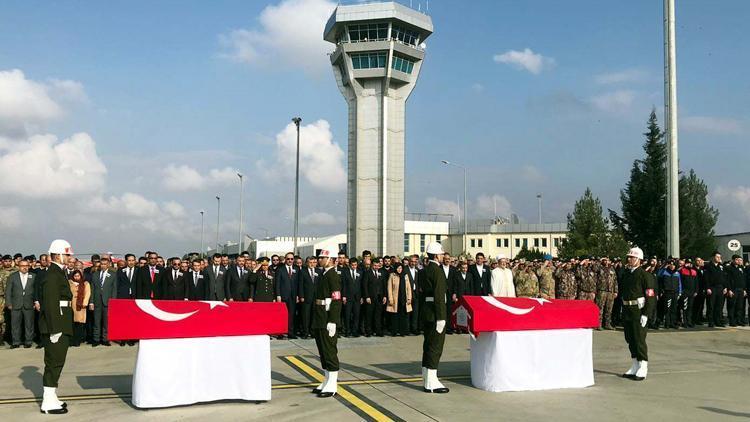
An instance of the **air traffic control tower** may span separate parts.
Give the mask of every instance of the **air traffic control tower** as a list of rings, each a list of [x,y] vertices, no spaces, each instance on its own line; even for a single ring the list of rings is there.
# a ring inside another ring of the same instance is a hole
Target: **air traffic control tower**
[[[405,207],[404,162],[405,104],[416,83],[424,57],[424,41],[433,31],[432,19],[427,15],[395,2],[374,2],[337,6],[325,27],[323,38],[337,46],[330,59],[337,84],[348,105],[347,241],[349,254],[353,257],[368,248],[376,256],[404,254],[404,219]]]

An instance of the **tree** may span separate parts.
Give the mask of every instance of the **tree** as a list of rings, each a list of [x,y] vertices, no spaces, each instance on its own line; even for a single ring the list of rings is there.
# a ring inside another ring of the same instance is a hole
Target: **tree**
[[[626,253],[628,245],[619,229],[611,227],[609,221],[604,216],[600,200],[594,196],[588,187],[582,196],[575,204],[573,213],[567,215],[568,225],[568,236],[563,241],[558,253],[561,258],[567,259],[578,256],[585,255],[607,256],[612,257],[621,256]]]
[[[634,162],[631,171],[630,179],[620,194],[622,213],[618,215],[614,210],[609,210],[610,218],[614,226],[620,230],[626,241],[641,247],[647,255],[666,256],[666,239],[667,151],[663,133],[658,125],[655,110],[652,109],[647,125],[646,140],[643,147],[646,156]],[[679,180],[680,216],[680,233],[681,255],[686,256],[708,256],[715,246],[714,237],[714,227],[718,218],[718,211],[711,207],[707,200],[708,192],[706,185],[691,169],[686,177],[683,173]]]
[[[687,176],[683,175],[680,179],[679,185],[680,207],[680,245],[681,255],[685,257],[699,256],[704,257],[709,257],[716,247],[714,228],[718,218],[718,211],[708,203],[708,189],[705,183],[691,169]]]
[[[524,245],[515,257],[516,260],[521,259],[525,259],[529,261],[534,260],[541,260],[545,259],[545,254],[536,248],[530,250]]]
[[[667,155],[664,140],[664,134],[658,126],[655,109],[652,109],[648,122],[645,142],[643,148],[646,154],[644,158],[635,161],[631,170],[630,179],[620,194],[622,214],[618,215],[610,209],[610,217],[613,223],[623,234],[626,240],[642,248],[646,254],[664,256],[666,252],[666,186],[667,178],[666,159]]]

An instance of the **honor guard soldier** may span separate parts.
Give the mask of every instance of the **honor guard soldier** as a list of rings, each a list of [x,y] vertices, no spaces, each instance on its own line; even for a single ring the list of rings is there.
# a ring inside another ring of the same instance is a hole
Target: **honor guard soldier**
[[[319,386],[312,390],[318,397],[325,398],[334,396],[337,391],[337,382],[339,367],[337,344],[337,329],[341,324],[341,312],[342,306],[341,283],[340,277],[335,270],[335,252],[324,249],[319,252],[320,263],[324,269],[324,273],[315,287],[314,304],[311,327],[320,356],[321,363],[325,373],[325,379]]]
[[[654,285],[649,281],[649,276],[641,266],[643,258],[643,251],[637,247],[633,247],[627,255],[628,266],[623,275],[621,296],[623,302],[622,317],[625,339],[628,344],[632,359],[632,367],[622,375],[626,378],[641,381],[646,378],[648,370],[648,360],[646,338],[649,311],[655,306],[655,298]]]
[[[70,339],[73,333],[73,314],[71,306],[72,294],[64,269],[70,257],[73,253],[71,246],[67,241],[59,239],[52,242],[49,249],[50,260],[55,265],[51,265],[45,278],[39,326],[44,347],[43,400],[41,406],[41,412],[47,414],[62,414],[67,413],[67,405],[59,400],[56,394],[59,378],[64,366]]]
[[[429,393],[446,393],[450,391],[437,379],[437,369],[443,350],[445,338],[445,328],[447,316],[446,301],[447,283],[444,271],[441,267],[441,262],[444,256],[443,246],[437,242],[433,242],[428,245],[426,252],[430,261],[424,271],[424,277],[421,282],[419,296],[421,300],[420,306],[422,310],[420,316],[424,338],[423,344],[422,375],[424,384],[423,391]]]

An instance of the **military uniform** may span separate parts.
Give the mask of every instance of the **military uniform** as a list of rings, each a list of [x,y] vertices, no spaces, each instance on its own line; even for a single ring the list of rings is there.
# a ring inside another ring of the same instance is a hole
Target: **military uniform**
[[[273,274],[270,270],[266,271],[260,270],[255,274],[255,284],[253,291],[253,302],[273,302],[275,298],[274,295],[274,278]]]
[[[73,334],[73,312],[71,307],[72,295],[64,270],[57,265],[51,265],[46,275],[43,292],[45,300],[42,306],[39,323],[39,327],[42,334],[44,345],[44,361],[45,365],[43,377],[43,386],[48,387],[56,387],[65,362],[70,339]],[[63,333],[55,344],[51,342],[50,336],[57,333]]]
[[[555,291],[555,281],[553,275],[553,271],[551,267],[543,266],[538,270],[537,275],[539,282],[539,293],[542,298],[547,299],[555,299],[556,296]]]
[[[420,317],[422,328],[424,335],[423,347],[422,366],[429,369],[437,369],[442,354],[445,338],[445,330],[439,334],[436,330],[436,325],[437,321],[445,321],[447,318],[446,305],[446,293],[447,285],[445,274],[440,265],[435,261],[430,261],[424,272],[424,277],[420,286],[420,304],[421,312]]]
[[[9,276],[17,270],[13,268],[8,269],[0,268],[0,345],[2,345],[4,341],[5,335],[5,295]]]
[[[584,300],[595,301],[596,295],[596,275],[593,269],[589,266],[580,265],[576,273],[576,276],[579,281],[577,297],[578,300]]]
[[[516,273],[514,277],[516,296],[517,297],[535,298],[539,296],[539,284],[536,275],[532,272],[525,270],[521,270]]]
[[[646,341],[647,329],[641,324],[641,317],[649,315],[651,311],[655,306],[655,293],[651,276],[639,266],[634,269],[626,269],[623,275],[622,285],[623,289],[621,293],[623,304],[622,316],[625,339],[628,344],[631,357],[639,362],[648,362],[648,351]]]
[[[315,305],[312,316],[311,328],[320,354],[323,369],[330,371],[339,371],[339,364],[337,348],[337,335],[329,336],[327,329],[327,324],[331,323],[339,327],[341,326],[341,311],[342,307],[341,294],[341,281],[339,276],[332,266],[331,268],[326,269],[321,279],[315,286]]]
[[[557,269],[555,274],[557,278],[556,293],[556,297],[559,299],[572,300],[576,299],[577,293],[577,284],[575,274],[572,269],[566,269],[561,267]]]
[[[596,302],[599,310],[601,321],[601,327],[607,329],[612,329],[612,311],[614,300],[618,293],[617,275],[613,267],[609,267],[601,266],[599,270],[599,274],[597,278],[597,291]]]

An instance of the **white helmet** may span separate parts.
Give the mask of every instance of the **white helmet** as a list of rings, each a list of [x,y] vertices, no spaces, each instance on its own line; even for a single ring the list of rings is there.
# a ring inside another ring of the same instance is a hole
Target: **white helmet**
[[[645,259],[644,258],[643,250],[638,247],[634,247],[629,250],[629,251],[627,255],[629,257],[635,257],[641,260]]]
[[[496,256],[496,260],[499,261],[505,259],[507,259],[507,256],[505,254],[501,253]]]
[[[337,255],[331,250],[329,249],[321,249],[318,255],[318,257],[333,257]]]
[[[49,254],[57,254],[72,255],[73,251],[71,245],[66,241],[62,239],[57,239],[52,241],[48,251]]]
[[[438,242],[432,242],[427,245],[426,253],[436,255],[444,254],[445,253],[443,249],[442,244]]]

